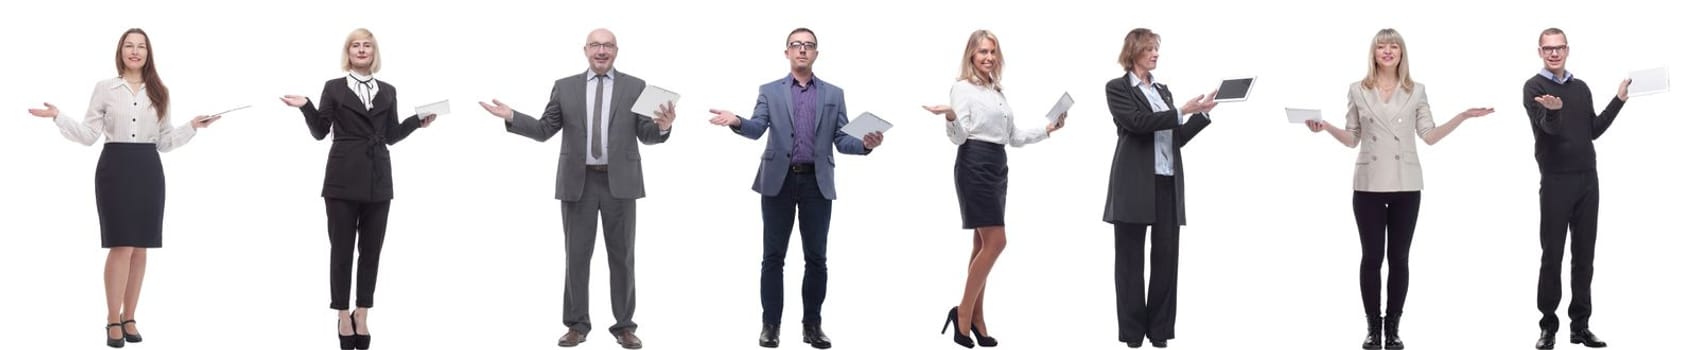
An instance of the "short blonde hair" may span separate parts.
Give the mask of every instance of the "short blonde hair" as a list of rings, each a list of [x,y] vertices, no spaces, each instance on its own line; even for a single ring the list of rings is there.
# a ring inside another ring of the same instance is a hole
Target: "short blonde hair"
[[[1004,60],[999,41],[995,35],[989,31],[980,29],[972,33],[966,45],[961,63],[961,71],[958,79],[967,81],[977,85],[990,87],[999,91],[1003,88],[1000,84]],[[975,67],[973,61],[974,55],[979,43],[984,40],[989,40],[996,46],[994,63],[989,76],[982,76]]]
[[[1126,35],[1118,61],[1125,71],[1130,72],[1134,70],[1136,57],[1143,53],[1158,48],[1161,40],[1159,35],[1146,28],[1136,28]]]
[[[1402,36],[1394,29],[1387,28],[1379,31],[1375,36],[1369,48],[1369,69],[1366,76],[1361,82],[1363,86],[1370,90],[1377,86],[1376,81],[1380,68],[1376,60],[1376,52],[1378,44],[1393,44],[1398,46],[1400,55],[1397,68],[1398,83],[1406,92],[1412,92],[1416,83],[1411,79],[1408,57],[1408,48]]]
[[[372,44],[372,61],[370,69],[370,73],[375,74],[380,70],[381,64],[381,53],[377,40],[371,32],[364,28],[357,28],[348,34],[342,47],[341,62],[341,68],[345,71],[352,71],[353,67],[351,60],[353,58],[348,54],[349,48],[356,40],[363,39],[370,40]]]

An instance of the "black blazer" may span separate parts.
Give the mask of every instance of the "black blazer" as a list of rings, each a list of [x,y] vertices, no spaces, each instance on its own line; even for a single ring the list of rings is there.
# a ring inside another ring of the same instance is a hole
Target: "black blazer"
[[[319,104],[315,107],[311,100],[300,108],[313,137],[322,141],[333,127],[335,131],[327,162],[322,197],[360,201],[386,201],[393,198],[392,178],[390,156],[387,146],[400,142],[420,126],[420,119],[415,115],[401,121],[397,117],[396,87],[378,80],[379,91],[373,98],[373,109],[367,110],[356,94],[348,87],[347,78],[341,77],[326,82]]]
[[[1152,110],[1145,95],[1132,85],[1128,75],[1108,81],[1106,85],[1107,103],[1117,131],[1118,139],[1110,174],[1108,193],[1103,220],[1110,223],[1151,224],[1155,223],[1157,202],[1155,198],[1155,159],[1154,132],[1164,130],[1173,130],[1174,141],[1172,149],[1175,187],[1177,225],[1185,225],[1184,174],[1181,147],[1185,145],[1211,122],[1203,113],[1192,114],[1184,124],[1179,124],[1178,105],[1174,105],[1171,93],[1163,83],[1154,85],[1163,100],[1171,109],[1157,113]]]

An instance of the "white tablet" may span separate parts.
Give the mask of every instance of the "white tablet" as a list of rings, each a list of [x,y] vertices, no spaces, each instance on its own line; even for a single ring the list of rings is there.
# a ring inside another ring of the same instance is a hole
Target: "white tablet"
[[[1631,82],[1628,86],[1628,97],[1635,97],[1666,92],[1670,91],[1671,86],[1668,67],[1662,67],[1631,72],[1629,75]]]
[[[869,112],[864,112],[842,128],[841,131],[857,139],[862,139],[868,134],[874,132],[886,132],[893,128],[893,124]]]
[[[1286,107],[1285,110],[1287,115],[1287,119],[1290,123],[1303,124],[1309,121],[1322,121],[1321,110],[1319,109],[1297,108]]]
[[[632,107],[631,112],[651,118],[655,117],[654,112],[660,110],[662,106],[668,103],[675,104],[680,99],[680,95],[676,93],[654,85],[650,84],[645,87]]]
[[[1219,102],[1238,102],[1247,100],[1252,90],[1256,78],[1252,76],[1236,77],[1222,80],[1214,97],[1214,101]]]
[[[435,115],[440,116],[449,114],[450,110],[449,100],[442,100],[439,101],[415,107],[415,112],[414,114],[421,117],[431,115]]]

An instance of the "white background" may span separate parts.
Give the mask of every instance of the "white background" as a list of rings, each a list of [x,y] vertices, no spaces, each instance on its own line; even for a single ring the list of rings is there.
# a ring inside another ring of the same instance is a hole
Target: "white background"
[[[1205,92],[1218,76],[1260,75],[1252,101],[1218,106],[1215,123],[1186,148],[1189,222],[1184,231],[1177,348],[1355,348],[1364,332],[1357,283],[1358,240],[1350,208],[1351,149],[1285,121],[1282,107],[1319,107],[1340,126],[1346,86],[1364,75],[1373,32],[1391,26],[1404,34],[1414,79],[1427,85],[1438,123],[1469,106],[1496,107],[1498,113],[1469,122],[1436,147],[1421,147],[1427,189],[1412,254],[1412,284],[1402,333],[1416,349],[1530,347],[1536,335],[1537,173],[1520,86],[1538,70],[1537,32],[1552,25],[1568,30],[1574,75],[1589,82],[1600,107],[1628,71],[1689,61],[1692,51],[1680,16],[1658,1],[1275,2],[1113,1],[969,2],[965,1],[703,2],[678,1],[386,3],[302,1],[268,3],[24,1],[4,5],[0,117],[0,204],[0,348],[98,348],[105,313],[92,176],[99,149],[66,142],[49,122],[24,113],[46,100],[58,104],[66,117],[81,118],[92,84],[115,75],[111,56],[122,30],[146,28],[178,121],[248,103],[163,159],[170,187],[164,249],[153,251],[139,315],[147,349],[333,348],[335,324],[326,295],[327,238],[320,189],[328,142],[311,140],[299,114],[276,99],[283,94],[318,95],[325,79],[338,77],[339,45],[356,26],[374,30],[386,61],[378,77],[397,86],[402,108],[451,98],[454,111],[392,148],[396,188],[372,326],[377,348],[552,348],[559,334],[563,257],[559,202],[552,199],[558,140],[540,143],[509,134],[474,102],[498,97],[527,114],[541,114],[552,81],[587,69],[581,48],[590,29],[607,26],[619,36],[619,70],[682,94],[681,117],[668,144],[644,148],[649,197],[638,202],[639,333],[649,348],[754,348],[759,325],[758,275],[761,244],[758,195],[748,190],[765,140],[750,141],[707,123],[709,107],[750,113],[760,85],[786,75],[782,38],[796,26],[812,27],[822,43],[817,76],[845,89],[851,115],[870,110],[898,124],[870,157],[841,156],[830,246],[830,292],[824,315],[828,333],[842,349],[951,348],[937,317],[960,299],[970,238],[960,226],[951,173],[954,151],[937,118],[918,107],[946,102],[966,38],[975,28],[993,29],[1006,50],[1006,91],[1024,126],[1033,128],[1063,90],[1077,97],[1068,126],[1046,142],[1010,151],[1009,247],[993,273],[985,307],[991,331],[1010,349],[1117,348],[1111,226],[1099,221],[1115,134],[1104,104],[1103,83],[1123,74],[1115,59],[1126,31],[1149,26],[1164,38],[1159,76],[1181,99]],[[1676,91],[1632,100],[1597,146],[1603,200],[1596,262],[1594,329],[1618,349],[1647,349],[1689,344],[1691,281],[1691,161],[1679,151],[1694,124],[1681,106],[1691,93]],[[612,349],[603,250],[593,263],[590,349]],[[791,247],[783,347],[799,348],[801,249]]]

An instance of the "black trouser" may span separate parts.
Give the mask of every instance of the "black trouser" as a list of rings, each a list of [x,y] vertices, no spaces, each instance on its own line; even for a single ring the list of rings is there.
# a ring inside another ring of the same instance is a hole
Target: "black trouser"
[[[821,311],[827,288],[826,246],[831,215],[832,201],[824,197],[818,186],[816,176],[809,168],[792,171],[787,177],[784,184],[777,196],[762,197],[762,211],[764,228],[760,294],[763,308],[762,322],[775,325],[780,324],[784,304],[783,269],[789,241],[799,213],[802,248],[804,255],[805,268],[802,282],[803,324],[819,325],[821,321]]]
[[[1154,225],[1115,223],[1115,278],[1120,342],[1139,342],[1145,337],[1151,340],[1167,340],[1175,337],[1177,279],[1179,255],[1179,227],[1176,214],[1175,184],[1172,176],[1156,176],[1156,217]],[[1146,232],[1150,234],[1148,297],[1145,302],[1144,277],[1144,252]]]
[[[1354,212],[1360,238],[1362,254],[1360,262],[1359,281],[1365,314],[1372,317],[1380,317],[1380,271],[1387,257],[1389,261],[1389,278],[1385,281],[1387,292],[1387,304],[1384,309],[1384,316],[1393,317],[1402,315],[1409,282],[1408,260],[1412,239],[1416,226],[1420,204],[1420,191],[1396,192],[1377,192],[1355,191],[1353,198]]]
[[[354,201],[326,198],[328,228],[331,245],[330,283],[331,291],[331,309],[344,310],[349,309],[349,296],[355,261],[355,249],[358,249],[358,292],[356,306],[362,308],[371,307],[378,270],[378,265],[385,232],[390,202],[386,200],[375,202]]]
[[[1540,240],[1542,251],[1538,282],[1537,307],[1543,315],[1539,323],[1541,328],[1553,331],[1559,329],[1559,318],[1554,314],[1562,297],[1561,266],[1568,230],[1572,232],[1572,297],[1568,312],[1574,332],[1588,329],[1588,322],[1592,309],[1591,283],[1593,275],[1593,265],[1598,223],[1599,191],[1597,175],[1594,171],[1564,174],[1543,174],[1540,191]]]

